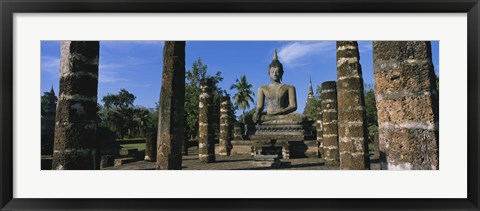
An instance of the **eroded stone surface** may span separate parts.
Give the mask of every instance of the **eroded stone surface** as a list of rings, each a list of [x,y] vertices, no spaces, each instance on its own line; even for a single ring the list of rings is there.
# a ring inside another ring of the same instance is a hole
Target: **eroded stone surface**
[[[337,88],[338,110],[339,151],[340,155],[340,169],[351,169],[360,170],[369,168],[368,139],[365,105],[362,72],[361,66],[359,62],[360,59],[357,41],[336,41],[337,51],[337,72],[338,84]]]
[[[222,96],[221,100],[220,113],[220,127],[219,148],[219,154],[222,155],[230,155],[230,152],[232,148],[232,146],[231,142],[232,136],[230,128],[231,128],[230,113],[231,105],[230,96],[228,95],[224,95],[226,96]]]
[[[374,58],[375,95],[377,103],[380,149],[385,155],[387,169],[399,170],[422,169],[438,169],[438,102],[435,77],[433,67],[430,41],[401,41],[389,42],[378,41],[373,42]]]
[[[90,170],[99,169],[94,165],[97,163],[95,154],[96,126],[95,120],[96,116],[97,106],[98,70],[99,50],[99,41],[63,41],[61,45],[60,72],[60,87],[58,103],[56,113],[55,127],[54,148],[53,154],[52,169],[57,170]]]
[[[164,56],[162,78],[162,85],[160,95],[160,105],[158,130],[157,139],[157,165],[156,169],[163,170],[182,169],[182,143],[184,139],[184,111],[185,89],[185,41],[166,41],[165,43],[163,52]]]
[[[322,84],[322,98],[321,105],[323,112],[322,116],[323,142],[323,151],[325,163],[326,166],[338,166],[339,164],[338,134],[338,130],[337,105],[337,83],[334,81],[328,81],[323,83]]]
[[[215,143],[213,123],[214,122],[213,117],[213,100],[212,89],[213,83],[212,79],[208,78],[209,79],[202,79],[200,83],[201,91],[199,98],[199,157],[200,161],[207,163],[215,162]]]
[[[157,133],[156,129],[152,130],[151,130],[146,133],[145,141],[146,141],[145,155],[144,160],[149,161],[154,161],[156,160],[157,142]]]
[[[317,137],[318,147],[318,155],[320,158],[324,158],[323,147],[324,147],[323,138],[323,111],[321,106],[319,106],[318,110],[318,114],[316,124]]]

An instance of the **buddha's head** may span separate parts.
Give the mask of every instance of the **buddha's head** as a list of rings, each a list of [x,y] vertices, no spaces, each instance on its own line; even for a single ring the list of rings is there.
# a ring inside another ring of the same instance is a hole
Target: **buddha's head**
[[[278,59],[276,49],[274,51],[274,56],[272,61],[269,67],[268,73],[270,78],[272,81],[281,82],[283,75],[284,71],[283,70],[283,66]]]

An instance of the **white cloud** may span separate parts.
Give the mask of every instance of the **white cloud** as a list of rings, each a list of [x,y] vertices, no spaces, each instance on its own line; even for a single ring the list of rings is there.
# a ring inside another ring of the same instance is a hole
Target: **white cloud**
[[[373,46],[372,41],[359,41],[358,44],[359,51],[362,53],[365,52],[372,51]]]
[[[119,71],[116,70],[119,69],[123,67],[123,65],[119,64],[100,64],[99,67],[99,75],[98,77],[99,83],[112,83],[126,81],[128,80],[119,76]]]
[[[53,75],[59,75],[60,67],[60,59],[59,57],[49,56],[42,56],[41,59],[41,71],[43,71]]]
[[[314,42],[312,41],[302,42],[291,42],[281,47],[278,51],[278,55],[279,59],[284,65],[289,66],[300,66],[305,65],[305,59],[314,56],[321,59],[321,57],[330,57],[335,56],[335,41],[320,41]],[[329,51],[333,51],[333,55],[329,55],[331,54]],[[329,52],[327,55],[323,53]]]

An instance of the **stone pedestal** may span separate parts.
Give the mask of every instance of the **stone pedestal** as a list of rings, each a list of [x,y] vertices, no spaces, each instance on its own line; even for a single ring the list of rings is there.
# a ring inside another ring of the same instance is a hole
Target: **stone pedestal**
[[[380,149],[385,151],[387,168],[393,170],[432,169],[438,169],[438,102],[435,75],[433,67],[430,42],[424,41],[373,41],[374,62],[375,96],[378,113]]]
[[[361,66],[359,62],[360,59],[357,41],[336,41],[337,51],[337,72],[338,84],[337,88],[338,110],[338,128],[339,142],[340,164],[340,169],[351,169],[358,170],[369,169],[368,132],[367,128],[365,104],[362,73]]]
[[[279,158],[278,155],[267,155],[255,154],[254,157],[253,165],[259,167],[271,167],[275,168],[280,167],[281,163]]]
[[[61,46],[60,71],[60,87],[59,98],[56,115],[54,146],[52,169],[57,170],[94,170],[96,161],[95,156],[96,123],[98,74],[99,48],[99,41],[62,41]]]
[[[230,152],[232,148],[231,140],[232,136],[230,128],[231,128],[230,113],[231,104],[229,95],[228,95],[221,97],[220,120],[220,127],[219,148],[219,154],[222,155],[230,155]]]
[[[164,47],[164,57],[162,77],[162,83],[160,95],[160,102],[159,119],[157,141],[157,170],[182,169],[182,143],[184,140],[184,111],[185,89],[185,41],[166,41]]]
[[[284,159],[303,158],[307,158],[305,157],[314,158],[318,158],[318,154],[317,150],[318,142],[315,140],[299,140],[285,139],[281,140],[273,139],[266,139],[262,140],[251,140],[252,152],[253,155],[259,154],[266,155],[272,155],[274,154],[280,156],[278,157]]]
[[[322,84],[322,91],[321,95],[322,97],[321,106],[323,110],[322,118],[323,126],[323,148],[325,164],[327,166],[339,166],[339,160],[338,137],[338,129],[337,122],[338,124],[337,113],[337,87],[335,81],[328,81],[323,83]]]
[[[213,117],[213,102],[212,89],[213,83],[212,79],[202,79],[200,83],[201,88],[201,92],[199,102],[199,158],[201,162],[210,163],[215,161],[215,142],[214,138]]]

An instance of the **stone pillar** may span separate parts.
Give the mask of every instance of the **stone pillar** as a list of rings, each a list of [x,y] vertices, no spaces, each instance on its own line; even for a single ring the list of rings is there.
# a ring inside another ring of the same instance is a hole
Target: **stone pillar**
[[[336,41],[337,67],[337,72],[338,84],[337,88],[338,96],[338,128],[339,142],[340,164],[340,169],[346,169],[361,170],[370,168],[368,144],[368,134],[366,116],[364,93],[362,73],[361,66],[359,62],[360,58],[357,41]]]
[[[182,168],[182,143],[184,139],[184,111],[185,89],[185,41],[165,41],[163,53],[163,62],[162,83],[160,97],[160,102],[159,119],[157,139],[157,170],[178,170]]]
[[[243,123],[236,121],[235,123],[234,121],[233,139],[236,140],[243,140],[243,136],[245,132],[244,131],[244,123]]]
[[[324,152],[323,133],[323,111],[321,106],[322,105],[318,106],[318,111],[316,125],[317,136],[318,148],[318,154],[319,158],[324,158]]]
[[[145,139],[146,143],[145,144],[145,153],[144,160],[147,161],[155,161],[156,157],[157,146],[157,129],[155,128],[147,131]]]
[[[338,137],[337,114],[337,90],[335,81],[328,81],[323,83],[322,84],[322,90],[321,97],[322,95],[321,107],[323,110],[322,118],[323,126],[322,125],[323,133],[323,153],[326,166],[339,166],[339,160]]]
[[[433,67],[430,42],[426,41],[377,41],[373,43],[374,63],[375,95],[378,114],[380,150],[385,150],[387,168],[391,170],[438,169],[438,101],[436,87],[435,75]]]
[[[231,106],[230,97],[229,95],[225,95],[227,96],[222,96],[221,100],[220,111],[220,127],[219,148],[219,154],[221,155],[225,155],[229,156],[232,148],[231,139],[232,135],[230,130],[231,126],[230,119],[231,119],[230,114],[230,110]]]
[[[214,135],[213,120],[213,102],[212,89],[213,83],[212,79],[208,78],[209,79],[202,79],[200,83],[201,89],[201,93],[199,97],[199,158],[201,162],[210,163],[215,162],[215,151],[214,153],[215,145]]]
[[[60,71],[60,85],[59,98],[56,113],[54,147],[52,169],[57,170],[93,170],[96,168],[95,164],[100,162],[95,161],[96,133],[97,91],[98,81],[99,49],[99,41],[62,41],[61,46]]]

